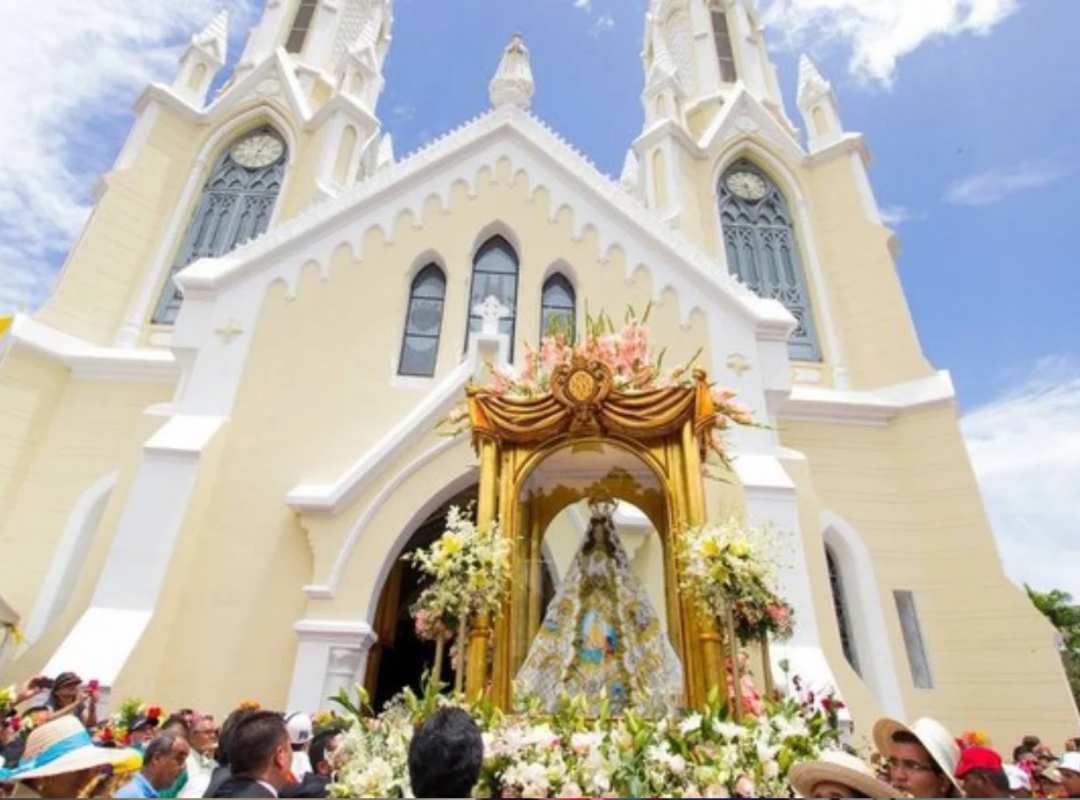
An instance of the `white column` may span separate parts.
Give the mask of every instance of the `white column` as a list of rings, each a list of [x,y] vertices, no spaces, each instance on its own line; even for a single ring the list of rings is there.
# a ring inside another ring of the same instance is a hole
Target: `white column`
[[[356,684],[362,683],[369,651],[377,638],[370,625],[364,622],[301,620],[293,627],[300,639],[287,704],[288,710],[300,710],[313,713],[325,707],[329,698],[343,689],[351,691]]]
[[[788,562],[779,575],[780,591],[795,610],[796,618],[795,631],[790,641],[771,646],[774,673],[779,684],[783,676],[779,666],[782,659],[789,662],[791,674],[799,676],[803,682],[817,690],[838,686],[821,647],[806,556],[799,519],[795,487],[776,456],[760,454],[741,454],[734,461],[734,468],[744,488],[748,522],[752,525],[769,525],[781,540],[783,553]]]

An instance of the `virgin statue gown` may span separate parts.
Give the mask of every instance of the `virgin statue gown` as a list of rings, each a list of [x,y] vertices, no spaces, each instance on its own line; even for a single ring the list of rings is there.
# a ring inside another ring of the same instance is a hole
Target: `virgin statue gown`
[[[590,529],[544,619],[515,683],[518,696],[538,698],[545,709],[553,712],[562,697],[585,698],[590,716],[598,716],[606,696],[612,712],[617,714],[629,709],[641,714],[658,717],[677,711],[683,704],[682,667],[641,584],[630,567],[629,560],[610,519],[593,518]]]

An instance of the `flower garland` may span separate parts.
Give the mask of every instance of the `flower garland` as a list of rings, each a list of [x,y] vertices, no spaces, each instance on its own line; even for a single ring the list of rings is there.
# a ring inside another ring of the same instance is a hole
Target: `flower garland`
[[[687,716],[648,721],[633,714],[588,718],[584,699],[564,699],[557,713],[545,714],[531,707],[509,716],[480,705],[469,708],[482,730],[485,754],[480,780],[475,792],[478,797],[724,797],[738,791],[744,796],[788,796],[787,773],[795,763],[816,757],[821,750],[838,745],[840,729],[822,708],[795,698],[767,704],[767,714],[744,725],[734,724],[720,705]],[[408,749],[414,729],[437,708],[455,703],[437,695],[420,700],[408,692],[376,718],[358,719],[335,754],[336,782],[329,788],[333,797],[409,797]]]
[[[721,620],[730,609],[734,614],[737,636],[744,641],[759,640],[767,636],[783,640],[791,637],[794,629],[794,609],[775,589],[778,560],[773,554],[778,550],[778,543],[767,527],[747,527],[732,516],[721,522],[710,525],[684,528],[678,535],[679,553],[681,568],[680,587],[704,616]]]
[[[665,370],[663,364],[665,351],[655,354],[647,324],[651,303],[640,319],[632,308],[628,309],[623,325],[619,329],[605,312],[594,318],[587,313],[585,338],[574,340],[562,332],[552,331],[543,336],[537,350],[528,345],[520,372],[512,366],[491,366],[492,382],[488,389],[498,395],[515,399],[540,398],[551,391],[551,380],[557,369],[579,356],[602,363],[611,370],[615,392],[630,393],[676,387],[690,388],[694,386],[694,366],[701,353],[701,349],[687,362]],[[735,393],[721,389],[713,389],[713,400],[717,413],[716,426],[712,433],[711,448],[725,464],[728,459],[720,436],[733,424],[746,426],[755,425],[751,412],[734,401]],[[468,404],[462,404],[454,409],[440,425],[450,437],[462,433],[469,428]]]
[[[111,716],[104,724],[99,726],[95,734],[96,741],[101,745],[120,746],[127,745],[130,741],[132,726],[142,719],[148,720],[155,729],[166,716],[160,706],[147,704],[138,698],[131,698],[123,703],[118,711]]]

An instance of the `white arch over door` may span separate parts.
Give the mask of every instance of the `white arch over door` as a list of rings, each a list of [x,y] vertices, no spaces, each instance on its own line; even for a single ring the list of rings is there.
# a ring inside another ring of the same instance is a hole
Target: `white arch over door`
[[[65,526],[26,629],[27,642],[33,642],[43,634],[51,622],[63,613],[70,601],[79,577],[79,573],[84,563],[119,475],[118,469],[105,476],[84,492],[74,506]]]
[[[827,511],[822,513],[820,521],[824,543],[834,554],[845,590],[849,622],[863,679],[879,703],[884,713],[898,719],[905,719],[903,698],[892,653],[892,647],[887,634],[886,622],[870,554],[862,538],[852,525],[834,513]]]

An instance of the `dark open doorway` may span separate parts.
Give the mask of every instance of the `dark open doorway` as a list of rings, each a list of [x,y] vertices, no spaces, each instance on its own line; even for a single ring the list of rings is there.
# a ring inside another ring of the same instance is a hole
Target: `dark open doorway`
[[[413,565],[403,562],[400,557],[428,546],[443,533],[446,514],[451,506],[468,507],[476,502],[478,489],[474,486],[453,497],[419,525],[400,554],[381,592],[374,625],[379,639],[369,654],[365,684],[375,711],[380,712],[388,702],[408,687],[418,694],[421,690],[424,672],[432,668],[435,660],[435,644],[420,640],[416,635],[410,609],[426,585],[426,580]],[[543,569],[545,608],[555,592],[546,562]],[[444,683],[452,686],[454,678],[448,651],[441,678]]]

